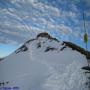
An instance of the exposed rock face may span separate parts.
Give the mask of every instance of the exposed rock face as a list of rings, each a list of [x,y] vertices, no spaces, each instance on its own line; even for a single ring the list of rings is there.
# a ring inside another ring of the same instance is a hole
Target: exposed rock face
[[[56,50],[56,49],[57,48],[53,47],[48,46],[45,51],[46,52]]]
[[[60,41],[58,40],[55,38],[54,38],[47,33],[45,32],[39,34],[38,33],[37,38],[41,37],[45,37],[49,39],[54,40],[58,42]]]
[[[73,43],[64,41],[63,44],[65,44],[65,46],[67,46],[73,49],[74,50],[75,50],[81,53],[82,54],[86,55],[86,58],[89,59],[90,59],[90,52],[88,51],[87,51],[79,46]]]
[[[28,50],[28,47],[25,45],[21,46],[18,50],[14,51],[17,53],[16,54],[20,52],[24,52]]]
[[[39,37],[43,37],[52,38],[48,33],[44,32],[39,34],[38,33],[37,38]]]
[[[0,62],[1,61],[5,58],[0,58]]]

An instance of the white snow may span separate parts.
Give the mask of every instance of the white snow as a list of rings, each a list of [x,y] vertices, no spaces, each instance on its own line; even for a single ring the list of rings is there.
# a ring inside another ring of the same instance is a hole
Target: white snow
[[[87,64],[85,56],[76,51],[74,51],[70,48],[66,48],[62,51],[60,51],[60,48],[62,48],[62,42],[58,42],[53,40],[50,40],[46,38],[41,38],[39,37],[38,39],[26,44],[26,45],[29,49],[29,50],[24,52],[14,53],[7,57],[2,61],[0,63],[0,82],[5,82],[9,81],[9,83],[7,84],[5,84],[5,86],[9,87],[15,87],[15,86],[19,87],[19,90],[87,90],[89,89],[85,87],[86,79],[85,75],[84,74],[82,69],[81,68]],[[51,51],[45,52],[45,50],[48,46],[55,47],[55,50]],[[37,48],[37,43],[41,42],[41,47],[39,48]]]

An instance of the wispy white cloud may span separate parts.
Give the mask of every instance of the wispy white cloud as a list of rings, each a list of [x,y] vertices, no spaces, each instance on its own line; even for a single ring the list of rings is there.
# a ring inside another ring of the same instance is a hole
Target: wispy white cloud
[[[10,43],[10,42],[14,43],[18,43],[18,44],[25,41],[27,38],[31,38],[35,36],[38,32],[46,31],[50,33],[55,32],[61,35],[69,35],[71,34],[75,36],[75,37],[79,37],[82,38],[83,32],[81,32],[83,23],[82,24],[82,20],[78,19],[81,18],[81,14],[79,9],[77,8],[76,3],[75,5],[72,1],[69,5],[68,3],[68,8],[69,6],[70,10],[67,10],[67,6],[65,9],[62,9],[62,7],[57,7],[49,4],[41,3],[43,2],[38,2],[38,0],[10,0],[8,3],[10,3],[8,8],[7,6],[2,7],[4,8],[0,7],[0,35],[0,42],[5,41]],[[89,30],[89,26],[90,22],[88,20],[86,23]],[[67,0],[64,2],[60,0],[59,0],[60,2],[58,3],[63,3],[68,2]],[[90,16],[89,13],[90,12],[87,12],[87,16]],[[4,1],[4,3],[7,3],[7,2]],[[18,39],[14,38],[17,37],[18,37]],[[55,3],[54,1],[53,3]],[[6,38],[8,39],[5,39]]]

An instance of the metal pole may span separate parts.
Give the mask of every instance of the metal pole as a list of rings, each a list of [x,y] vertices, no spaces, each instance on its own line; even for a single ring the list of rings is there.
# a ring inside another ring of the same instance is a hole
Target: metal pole
[[[83,17],[84,29],[85,34],[87,34],[85,21],[85,13],[83,9]],[[86,44],[86,58],[88,56],[87,49],[87,41]],[[88,59],[87,58],[88,67],[89,65]],[[88,37],[87,36],[87,38],[88,38]]]

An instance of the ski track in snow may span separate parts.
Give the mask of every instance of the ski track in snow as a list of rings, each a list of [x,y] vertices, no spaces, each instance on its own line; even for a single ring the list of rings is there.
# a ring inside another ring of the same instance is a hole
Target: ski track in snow
[[[48,78],[45,82],[43,86],[44,90],[80,90],[80,88],[81,87],[82,87],[81,90],[85,90],[84,86],[83,88],[85,81],[84,79],[86,78],[82,75],[81,76],[81,72],[79,70],[78,72],[78,67],[74,69],[70,69],[73,68],[71,67],[77,64],[75,61],[74,63],[73,63],[69,65],[68,64],[68,68],[67,66],[65,72],[61,74],[60,72],[57,72],[53,69],[54,72],[52,72],[50,77],[48,77]],[[77,87],[77,86],[81,86],[79,87]],[[73,72],[74,70],[74,74]]]

